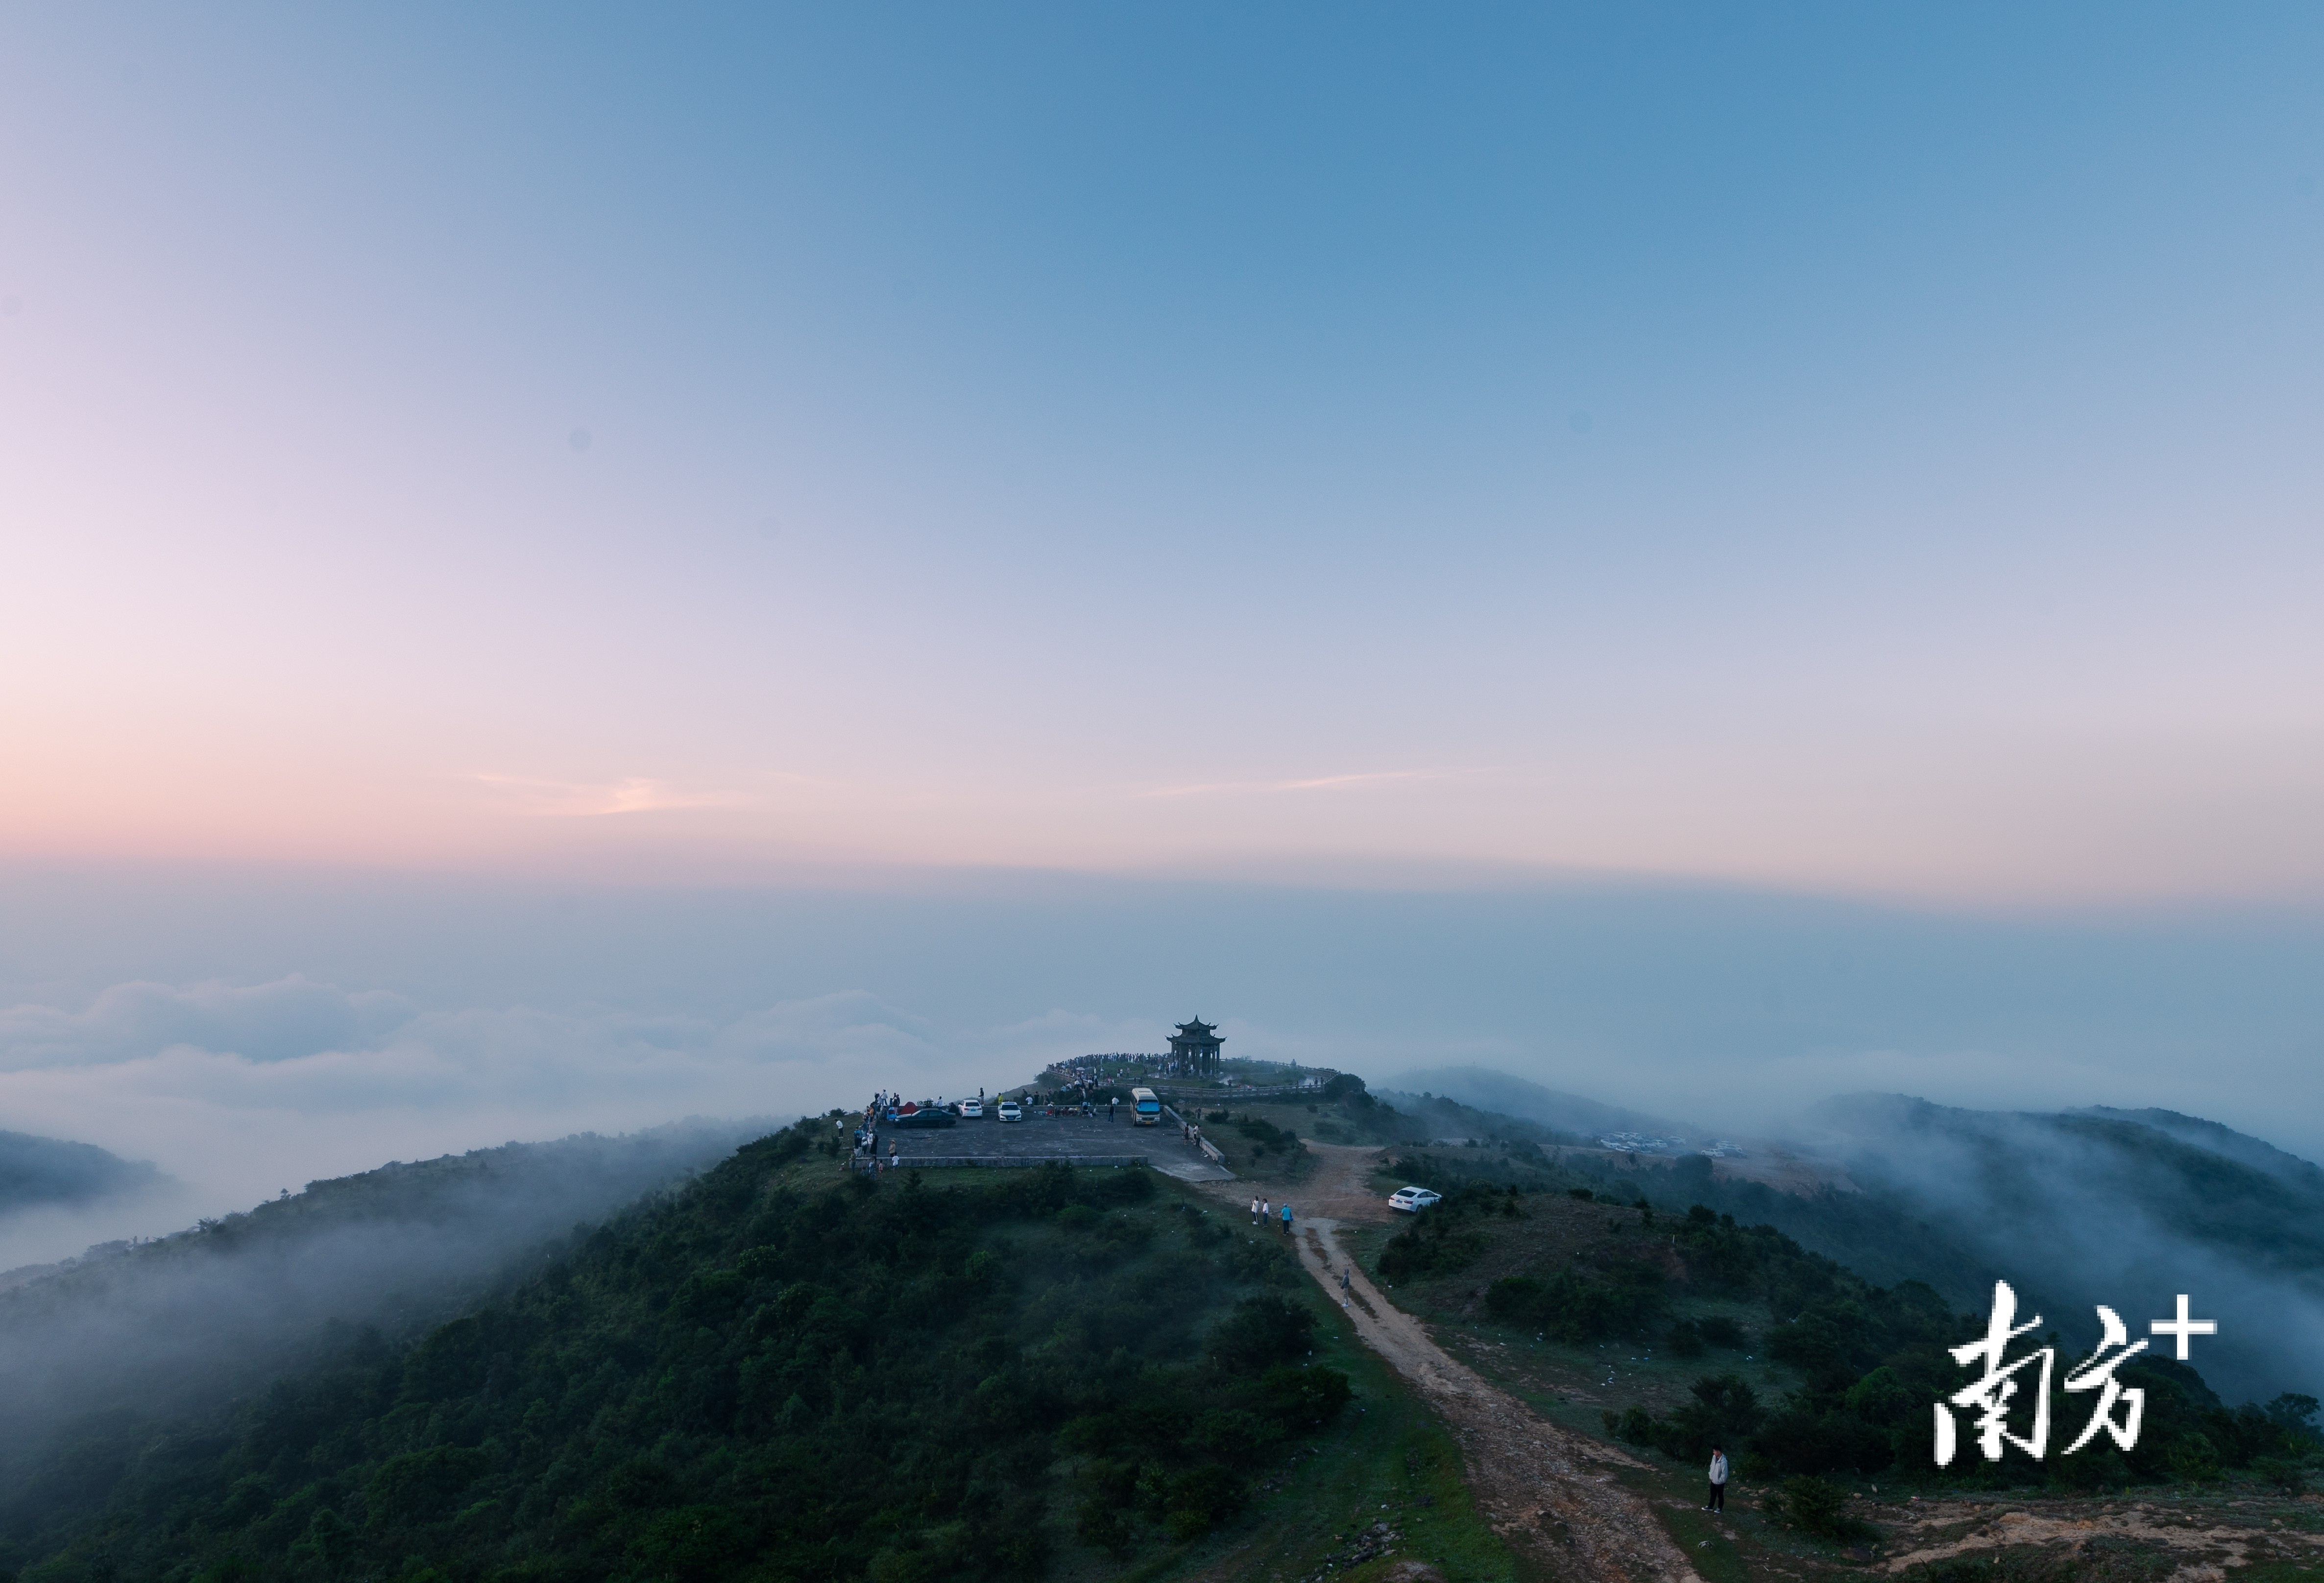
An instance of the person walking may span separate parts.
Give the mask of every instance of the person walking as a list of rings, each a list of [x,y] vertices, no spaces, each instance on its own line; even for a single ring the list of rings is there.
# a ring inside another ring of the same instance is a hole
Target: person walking
[[[1110,1125],[1114,1123],[1116,1119],[1116,1109],[1118,1102],[1116,1098],[1109,1095],[1108,1101],[1108,1118]]]
[[[1342,1291],[1342,1308],[1350,1307],[1351,1296],[1351,1265],[1343,1264],[1341,1273],[1340,1284]]]
[[[1292,1231],[1294,1214],[1292,1207],[1287,1202],[1281,1208],[1280,1214],[1281,1228],[1284,1235],[1289,1237]]]
[[[1724,1494],[1729,1473],[1729,1465],[1722,1449],[1714,1445],[1709,1468],[1709,1496],[1703,1510],[1723,1514]]]

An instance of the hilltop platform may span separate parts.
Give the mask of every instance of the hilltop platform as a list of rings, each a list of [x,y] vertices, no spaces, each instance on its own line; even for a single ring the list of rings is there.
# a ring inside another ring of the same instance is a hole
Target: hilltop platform
[[[1152,1168],[1184,1182],[1232,1180],[1232,1173],[1181,1139],[1176,1125],[1140,1128],[1129,1121],[1126,1106],[1120,1120],[1032,1115],[1020,1123],[964,1119],[954,1127],[929,1129],[882,1128],[880,1153],[885,1158],[890,1140],[898,1144],[897,1158],[906,1164],[928,1168],[1036,1165],[1054,1161],[1069,1164],[1119,1165],[1142,1160]]]

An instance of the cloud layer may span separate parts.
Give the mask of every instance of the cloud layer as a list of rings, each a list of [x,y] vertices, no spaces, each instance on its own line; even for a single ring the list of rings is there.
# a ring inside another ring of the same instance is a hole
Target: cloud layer
[[[1022,1061],[999,1071],[983,1052],[940,1043],[924,1021],[859,991],[777,1003],[727,1020],[621,1011],[549,1011],[523,1007],[424,1011],[404,997],[289,977],[254,985],[125,983],[105,990],[79,1011],[25,1005],[0,1013],[0,1115],[15,1129],[97,1143],[182,1178],[205,1213],[381,1162],[581,1130],[626,1132],[689,1115],[790,1115],[859,1100],[873,1082],[915,1091],[1001,1086],[1029,1075]],[[20,1256],[56,1256],[112,1220],[51,1217],[42,1248],[15,1248]],[[1084,1019],[1062,1017],[1005,1031],[1013,1045],[1093,1033]],[[111,1216],[149,1233],[167,1225],[137,1226],[143,1205]]]

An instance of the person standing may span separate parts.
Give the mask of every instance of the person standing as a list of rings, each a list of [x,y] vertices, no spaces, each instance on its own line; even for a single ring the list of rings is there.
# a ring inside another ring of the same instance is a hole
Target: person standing
[[[1255,1197],[1250,1203],[1251,1222],[1255,1227],[1259,1223],[1260,1214],[1260,1201]]]
[[[1709,1469],[1709,1498],[1702,1510],[1723,1514],[1724,1493],[1729,1472],[1729,1465],[1722,1449],[1713,1446]]]
[[[1116,1121],[1116,1109],[1118,1101],[1113,1096],[1108,1096],[1108,1118],[1110,1126]]]
[[[1263,1227],[1268,1223],[1271,1217],[1272,1208],[1270,1201],[1262,1198],[1260,1201],[1259,1224]]]
[[[1292,1231],[1294,1214],[1292,1207],[1287,1202],[1281,1208],[1280,1214],[1281,1229],[1285,1236],[1289,1237]]]

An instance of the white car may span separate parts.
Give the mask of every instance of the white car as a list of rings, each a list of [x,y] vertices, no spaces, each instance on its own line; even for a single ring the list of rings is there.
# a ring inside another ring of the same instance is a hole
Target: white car
[[[983,1106],[982,1100],[974,1099],[966,1099],[959,1102],[959,1114],[964,1119],[982,1118],[983,1115]]]
[[[1015,1100],[1004,1100],[1000,1102],[998,1109],[998,1119],[1002,1122],[1018,1122],[1023,1119],[1022,1109]]]
[[[1406,1212],[1416,1212],[1440,1201],[1441,1194],[1417,1186],[1406,1186],[1389,1196],[1387,1201],[1392,1210]]]

